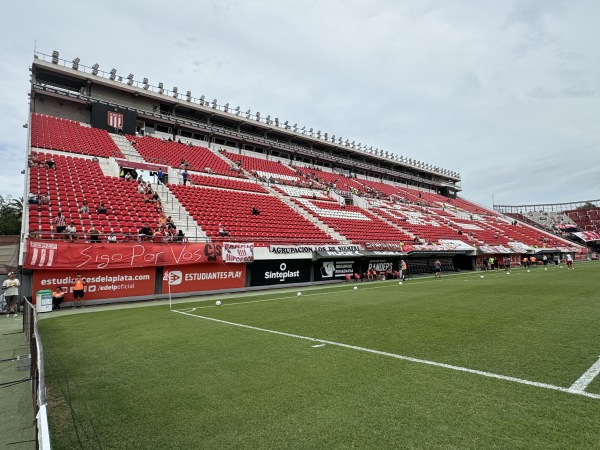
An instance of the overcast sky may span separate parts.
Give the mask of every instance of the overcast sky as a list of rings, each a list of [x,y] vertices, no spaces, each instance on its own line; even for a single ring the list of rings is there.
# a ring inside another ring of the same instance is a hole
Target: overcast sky
[[[137,81],[147,77],[154,86],[161,80],[168,89],[178,85],[179,91],[247,109],[321,131],[462,173],[462,196],[491,207],[493,195],[496,204],[531,204],[600,199],[600,0],[505,0],[498,2],[431,0],[320,0],[142,1],[35,0],[13,4],[0,29],[2,57],[0,108],[0,159],[3,163],[0,195],[23,196],[23,178],[19,173],[25,166],[26,130],[21,127],[27,121],[30,66],[34,49],[48,54],[57,49],[63,59],[81,58],[81,63],[90,66],[97,62],[103,70],[117,69],[119,75],[134,74]]]

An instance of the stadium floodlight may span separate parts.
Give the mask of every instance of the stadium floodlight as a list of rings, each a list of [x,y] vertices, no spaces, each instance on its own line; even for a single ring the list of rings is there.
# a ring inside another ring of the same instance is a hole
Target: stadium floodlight
[[[217,108],[217,99],[213,99],[212,104],[212,108],[215,109]]]
[[[159,94],[163,94],[164,92],[164,86],[162,82],[159,82],[158,85],[159,90],[158,92]]]
[[[92,66],[92,74],[94,75],[98,75],[99,63],[98,65],[97,63]]]
[[[235,108],[235,112],[236,116],[239,116],[240,114],[241,109],[240,106],[238,106]]]
[[[336,138],[335,135],[332,135],[331,140],[331,142],[335,143]]]
[[[77,57],[72,61],[72,67],[74,70],[78,70],[79,65],[80,61],[80,59],[81,58]]]
[[[306,129],[306,128],[304,125],[301,130],[303,135],[304,133],[305,135]]]
[[[246,111],[246,118],[247,118],[249,119],[251,115],[251,111],[250,109]]]
[[[178,87],[175,86],[172,91],[172,94],[174,98],[177,98],[178,96]]]
[[[113,82],[116,78],[116,72],[117,72],[115,68],[113,68],[110,72],[110,77],[109,77]]]
[[[293,131],[296,132],[297,132],[298,129],[297,124],[296,122],[293,126]]]
[[[266,119],[265,120],[266,123],[269,124],[271,123],[270,116],[271,115],[267,115]]]
[[[284,123],[284,125],[283,125],[285,129],[289,129],[290,128],[289,126],[289,122],[287,119]]]
[[[205,98],[205,97],[206,96],[202,95],[199,100],[200,104],[200,105],[204,106]]]
[[[118,82],[122,82],[123,80],[122,76],[119,76],[118,78]]]
[[[191,102],[192,95],[191,97],[191,91],[188,90],[186,93],[186,100],[189,102]]]
[[[224,112],[228,112],[229,108],[229,103],[226,103],[223,108]]]
[[[313,130],[312,126],[309,130],[310,137],[311,136],[313,136]]]
[[[279,119],[277,118],[275,118],[275,126],[278,127],[279,127]]]
[[[345,146],[349,146],[350,144],[349,145],[349,141],[347,138],[345,141]]]
[[[257,112],[256,115],[256,120],[259,121],[260,121],[260,112]]]
[[[353,149],[354,147],[355,149],[355,141],[352,141],[351,145]]]
[[[320,140],[321,136],[321,132],[319,129],[317,132],[317,138],[319,138]]]
[[[131,72],[127,77],[127,84],[131,86],[133,84],[133,80],[134,76]]]
[[[328,138],[328,134],[326,131],[324,134],[324,140],[326,140],[327,142]]]
[[[55,50],[54,50],[52,54],[52,63],[54,64],[58,64],[59,58],[59,52]]]
[[[143,81],[143,87],[146,91],[147,90],[149,89],[148,78],[144,78]]]

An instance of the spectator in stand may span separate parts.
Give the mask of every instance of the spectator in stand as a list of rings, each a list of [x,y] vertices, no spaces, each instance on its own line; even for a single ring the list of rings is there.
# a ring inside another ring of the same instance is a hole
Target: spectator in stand
[[[167,226],[168,219],[167,218],[165,214],[163,214],[165,213],[161,214],[157,222],[158,222],[158,225],[162,227],[163,226]]]
[[[177,234],[177,241],[182,242],[185,240],[185,236],[182,230],[180,229]]]
[[[230,236],[229,232],[226,229],[222,224],[219,224],[218,231],[218,235],[222,237],[229,236]]]
[[[156,174],[157,176],[157,183],[158,185],[163,184],[163,178],[164,174],[162,170],[162,168],[159,168]]]
[[[60,306],[64,299],[65,293],[62,287],[58,286],[53,293],[52,304],[52,309],[55,310],[60,310],[62,306]]]
[[[99,159],[95,154],[92,159],[92,162],[97,163],[99,162]]]
[[[48,193],[49,192],[46,192],[39,197],[38,202],[39,205],[49,205],[50,203],[50,197]]]
[[[206,166],[204,170],[205,173],[209,174],[213,174],[213,173],[212,169],[208,166]]]
[[[101,201],[97,208],[97,214],[107,214],[107,208]]]
[[[37,194],[33,192],[29,192],[28,197],[28,204],[38,204],[38,194]]]
[[[69,225],[66,227],[65,232],[65,239],[71,241],[75,242],[77,239],[77,232],[74,221],[71,221]]]
[[[116,243],[117,241],[117,237],[115,233],[113,228],[111,228],[110,231],[109,235],[107,237],[107,242],[110,243]]]
[[[187,183],[188,177],[188,173],[186,168],[182,174],[182,179],[184,187]]]
[[[153,232],[148,223],[144,223],[142,227],[143,228],[140,228],[139,232],[141,239],[142,240],[147,241],[152,239],[153,233]]]
[[[40,160],[37,152],[33,151],[32,151],[30,155],[29,154],[28,165],[30,167],[34,166],[38,167],[42,164]]]
[[[51,169],[56,169],[55,161],[54,160],[52,156],[50,156],[45,162],[45,164],[46,168]]]
[[[126,172],[128,173],[125,173],[124,177],[125,181],[131,181],[133,178],[130,172]]]
[[[100,231],[92,224],[90,224],[90,228],[86,231],[89,235],[89,242],[92,243],[100,243]]]
[[[254,205],[252,208],[252,215],[260,215],[260,212],[256,206]]]
[[[140,182],[139,181],[137,190],[139,194],[144,194],[146,191],[146,183],[144,182]]]
[[[176,227],[173,220],[171,216],[168,216],[167,219],[166,224],[168,228],[172,229],[176,229]]]
[[[62,212],[59,211],[53,222],[56,228],[56,232],[60,234],[64,233],[64,232],[66,228],[66,220],[64,216],[63,217]]]
[[[153,192],[151,199],[152,203],[156,203],[160,204],[161,202],[159,194],[157,192]]]
[[[87,200],[84,200],[82,204],[78,210],[80,214],[89,214],[89,208]]]

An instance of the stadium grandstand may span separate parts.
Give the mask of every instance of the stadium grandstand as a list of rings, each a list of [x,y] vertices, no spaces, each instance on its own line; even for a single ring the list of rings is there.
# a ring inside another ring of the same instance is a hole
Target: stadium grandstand
[[[538,212],[490,209],[459,196],[461,177],[454,171],[361,144],[227,104],[185,93],[127,75],[82,64],[79,59],[65,60],[56,51],[51,55],[35,53],[31,69],[31,81],[28,156],[21,259],[24,281],[23,293],[31,297],[54,280],[69,280],[74,269],[124,280],[144,279],[148,282],[123,283],[118,289],[106,283],[88,287],[87,302],[98,303],[161,297],[168,289],[175,295],[286,284],[343,281],[350,275],[361,279],[372,260],[396,268],[406,259],[409,274],[431,273],[433,260],[442,257],[451,270],[477,270],[486,255],[509,255],[516,265],[524,255],[588,257],[587,246],[552,227],[540,227]],[[584,232],[597,232],[598,214],[595,207],[585,211],[573,207],[548,220]],[[184,271],[209,274],[229,272],[233,264],[240,276],[213,283],[187,283]],[[264,272],[285,265],[292,258],[300,267],[297,278],[265,279]],[[324,263],[341,267],[332,273],[321,270]]]

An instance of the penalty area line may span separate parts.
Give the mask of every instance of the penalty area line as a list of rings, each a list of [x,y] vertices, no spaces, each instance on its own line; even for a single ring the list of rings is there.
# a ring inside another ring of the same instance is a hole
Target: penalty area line
[[[485,377],[508,381],[520,384],[562,392],[569,394],[582,396],[595,399],[600,399],[600,394],[595,394],[580,390],[538,382],[468,368],[444,363],[416,358],[392,353],[358,346],[336,342],[322,339],[262,328],[244,324],[193,314],[182,311],[172,310],[176,313],[196,318],[215,322],[223,324],[292,338],[299,339],[322,344],[326,344],[339,347],[393,358],[406,361],[468,373]]]

